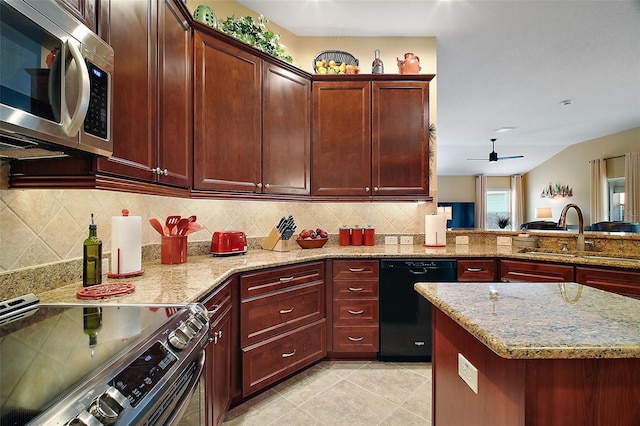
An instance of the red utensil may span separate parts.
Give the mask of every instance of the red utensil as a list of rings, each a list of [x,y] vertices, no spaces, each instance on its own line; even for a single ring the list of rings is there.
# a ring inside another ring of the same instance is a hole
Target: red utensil
[[[169,235],[173,234],[173,230],[181,218],[181,216],[173,215],[172,216],[168,216],[166,219],[165,224],[168,230],[168,235]]]
[[[190,221],[186,218],[181,218],[176,225],[174,234],[180,235],[184,235],[184,231],[185,231]]]
[[[190,223],[189,223],[185,231],[184,230],[184,235],[188,235],[191,233],[199,231],[205,229],[203,226],[196,222],[192,222]]]
[[[154,218],[151,218],[149,221],[152,226],[160,235],[164,235],[164,232],[162,224],[160,223],[158,219]]]

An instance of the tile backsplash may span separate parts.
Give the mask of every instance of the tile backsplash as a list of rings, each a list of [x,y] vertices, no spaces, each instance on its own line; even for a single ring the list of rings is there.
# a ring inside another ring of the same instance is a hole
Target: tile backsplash
[[[331,203],[185,199],[99,190],[0,190],[0,272],[9,271],[82,257],[82,244],[88,233],[91,212],[98,227],[98,236],[102,239],[104,253],[110,253],[111,217],[120,215],[123,208],[129,209],[131,216],[142,216],[142,245],[159,244],[160,236],[147,221],[154,216],[162,221],[171,213],[183,216],[197,215],[199,221],[206,229],[189,236],[189,241],[209,241],[214,231],[237,229],[244,231],[249,238],[265,237],[283,216],[293,215],[299,229],[320,227],[335,235],[342,226],[373,226],[378,234],[419,234],[424,232],[424,215],[432,213],[435,208],[433,203],[389,202]]]

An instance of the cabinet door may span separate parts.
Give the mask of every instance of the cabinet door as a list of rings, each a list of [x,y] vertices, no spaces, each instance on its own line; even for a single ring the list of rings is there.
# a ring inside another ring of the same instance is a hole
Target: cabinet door
[[[263,125],[262,142],[262,172],[263,192],[275,194],[310,195],[310,176],[311,84],[309,80],[273,64],[264,63],[262,121]]]
[[[369,196],[371,192],[371,87],[368,81],[351,81],[349,82],[313,82],[313,93],[312,194],[318,196]]]
[[[429,195],[429,82],[379,82],[375,81],[372,86],[372,177],[373,195]]]
[[[155,182],[156,152],[156,97],[157,7],[156,2],[149,0],[111,0],[109,35],[109,44],[114,48],[115,66],[112,80],[113,84],[113,155],[107,159],[102,157],[97,160],[98,171],[151,182]]]
[[[157,182],[188,188],[190,183],[192,135],[192,106],[191,67],[192,53],[191,29],[189,23],[174,3],[175,0],[162,0],[158,6],[158,108],[157,133],[158,137],[157,156],[157,165],[162,173],[157,173]]]
[[[261,192],[261,178],[261,62],[260,58],[200,32],[196,31],[194,35],[194,168],[194,189],[243,192]]]
[[[54,0],[58,3],[66,10],[83,23],[91,30],[96,33],[98,29],[97,19],[98,11],[97,11],[100,1],[104,2],[106,0]]]
[[[231,374],[231,350],[232,346],[231,319],[231,313],[228,309],[224,315],[210,327],[213,334],[213,341],[210,342],[212,358],[210,366],[213,371],[213,391],[211,395],[211,399],[212,416],[213,422],[208,421],[208,424],[217,425],[222,424],[227,410],[230,404]]]

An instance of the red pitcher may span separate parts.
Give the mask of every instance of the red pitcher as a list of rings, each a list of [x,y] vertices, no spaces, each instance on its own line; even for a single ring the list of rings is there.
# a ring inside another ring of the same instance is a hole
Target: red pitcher
[[[398,66],[400,74],[418,74],[421,69],[419,57],[415,56],[414,53],[409,52],[404,54],[404,60],[397,59]]]

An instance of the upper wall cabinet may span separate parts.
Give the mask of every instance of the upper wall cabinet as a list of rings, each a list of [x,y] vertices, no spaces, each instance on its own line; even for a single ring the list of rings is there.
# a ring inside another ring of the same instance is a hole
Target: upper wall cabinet
[[[114,153],[110,158],[100,158],[97,162],[98,171],[124,177],[188,188],[190,183],[192,126],[191,45],[191,29],[188,21],[173,0],[145,1],[111,0],[110,43],[114,49],[116,61],[113,82],[114,121],[113,128]]]
[[[312,193],[315,197],[365,198],[380,197],[399,199],[427,199],[429,195],[429,82],[434,75],[402,76],[398,75],[372,76],[361,75],[354,77],[316,77],[313,84]]]
[[[310,78],[269,62],[252,53],[250,48],[228,43],[221,34],[209,32],[196,31],[194,35],[194,65],[195,69],[194,94],[194,180],[193,187],[195,191],[235,193],[309,195],[310,105]]]

